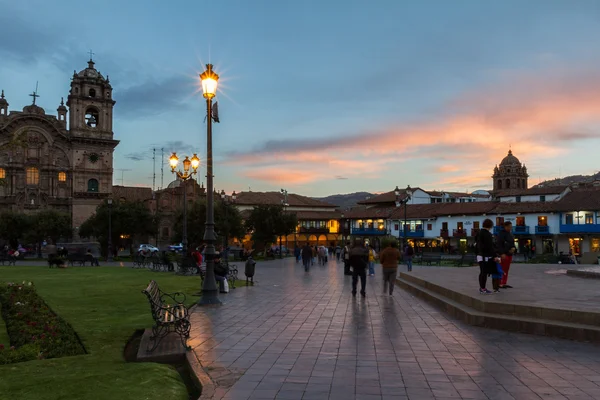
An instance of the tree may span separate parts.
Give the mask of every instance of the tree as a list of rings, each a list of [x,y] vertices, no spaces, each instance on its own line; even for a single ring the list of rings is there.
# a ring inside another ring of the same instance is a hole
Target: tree
[[[69,214],[49,209],[28,216],[29,221],[28,225],[29,229],[25,234],[29,241],[39,244],[40,257],[41,255],[41,244],[45,239],[50,238],[54,244],[61,238],[69,239],[72,237],[71,218]]]
[[[218,242],[222,242],[226,236],[229,238],[233,237],[242,238],[245,234],[245,229],[239,212],[234,205],[221,202],[216,202],[214,210],[215,228]],[[203,242],[206,217],[206,201],[203,199],[193,203],[187,210],[187,228],[188,244],[197,245]],[[183,210],[179,210],[175,218],[173,240],[177,242],[182,242],[183,214]]]
[[[112,206],[111,217],[112,227],[111,225],[112,241],[113,245],[117,243],[121,235],[133,237],[138,236],[144,237],[156,235],[157,231],[157,225],[154,216],[142,202],[114,201]],[[101,244],[103,249],[105,249],[108,241],[108,231],[109,209],[109,205],[105,202],[98,206],[94,214],[80,226],[79,233],[80,237],[94,237],[98,239]]]
[[[29,226],[31,221],[26,215],[11,211],[5,211],[0,214],[0,238],[4,239],[9,242],[11,247],[16,248],[19,243],[19,240],[24,238],[24,237],[29,230]]]
[[[259,205],[252,210],[250,215],[246,221],[246,227],[248,231],[251,231],[252,239],[256,247],[266,248],[267,245],[275,242],[277,237],[290,234],[296,229],[297,223],[297,218],[295,214],[287,213],[284,212],[283,206],[279,205]]]

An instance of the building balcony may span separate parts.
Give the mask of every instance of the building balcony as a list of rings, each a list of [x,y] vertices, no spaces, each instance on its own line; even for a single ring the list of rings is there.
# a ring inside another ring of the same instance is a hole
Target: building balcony
[[[446,229],[441,229],[440,232],[440,236],[443,238],[448,238],[449,236],[449,231]]]
[[[466,238],[467,234],[467,231],[463,229],[454,229],[452,235],[453,237],[462,238]]]
[[[325,234],[329,233],[329,228],[313,227],[300,227],[298,231],[298,233],[318,234]]]
[[[560,233],[600,233],[600,224],[560,224]]]
[[[471,231],[471,237],[476,237],[479,233],[480,232],[480,228],[472,228]]]
[[[550,234],[550,227],[548,226],[541,226],[537,225],[536,227],[535,225],[535,233],[538,234]]]
[[[424,235],[424,230],[420,229],[421,230],[407,230],[406,232],[406,237],[409,238],[422,238],[426,235]],[[399,235],[399,237],[404,237],[404,233],[405,233],[403,230],[400,230]]]
[[[528,234],[530,233],[529,228],[529,226],[513,226],[512,230],[513,234],[518,235],[524,234]]]
[[[387,232],[388,233],[386,229],[379,229],[375,227],[352,227],[351,230],[351,235],[387,235]]]

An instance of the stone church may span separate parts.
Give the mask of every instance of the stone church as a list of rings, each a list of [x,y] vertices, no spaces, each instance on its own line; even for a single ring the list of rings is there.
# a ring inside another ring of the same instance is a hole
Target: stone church
[[[22,111],[9,110],[9,104],[3,90],[0,96],[0,210],[11,210],[28,213],[50,208],[71,213],[75,237],[80,224],[95,212],[96,207],[112,194],[113,152],[119,141],[113,139],[113,108],[115,104],[109,79],[96,70],[94,61],[90,59],[87,68],[73,74],[66,104],[62,98],[56,116],[46,114],[45,110],[36,104],[38,94],[34,91],[32,104],[24,107]]]

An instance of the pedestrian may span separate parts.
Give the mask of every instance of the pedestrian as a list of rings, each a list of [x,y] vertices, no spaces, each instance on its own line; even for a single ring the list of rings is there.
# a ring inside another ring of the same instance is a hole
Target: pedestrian
[[[383,294],[387,293],[389,283],[389,295],[392,295],[397,274],[397,267],[401,257],[401,252],[397,249],[398,245],[396,241],[392,240],[385,249],[381,251],[379,257],[382,267],[383,283]]]
[[[356,296],[358,280],[360,276],[361,284],[361,289],[360,293],[364,298],[366,295],[366,270],[368,266],[368,250],[364,246],[360,240],[356,240],[350,252],[349,262],[352,268],[352,295]]]
[[[342,252],[342,256],[344,264],[344,275],[352,275],[350,261],[350,242],[348,241]]]
[[[477,252],[476,250],[477,257],[477,261],[480,267],[479,282],[479,294],[489,294],[493,293],[486,288],[487,280],[487,276],[495,270],[492,266],[495,267],[496,262],[494,260],[497,255],[494,243],[494,239],[491,230],[493,227],[493,221],[489,219],[485,219],[482,224],[483,228],[479,232],[476,238]]]
[[[516,249],[515,244],[514,237],[512,233],[512,224],[509,220],[504,223],[504,228],[497,234],[496,246],[501,258],[501,263],[503,274],[501,281],[500,288],[511,288],[513,287],[507,284],[508,277],[513,255]]]
[[[374,276],[375,274],[375,268],[374,268],[377,255],[376,251],[375,250],[371,244],[369,244],[368,247],[368,260],[369,276]]]
[[[407,266],[407,270],[408,272],[412,271],[412,261],[414,254],[414,249],[410,243],[407,243],[404,254],[405,260]]]
[[[304,267],[306,272],[308,272],[311,264],[312,256],[312,250],[310,246],[306,243],[302,250],[301,254]]]
[[[296,244],[294,250],[294,254],[297,264],[300,261],[301,257],[301,250]]]
[[[311,248],[312,254],[311,264],[314,265],[318,254],[317,245]]]
[[[336,260],[338,261],[340,260],[341,252],[341,248],[340,246],[336,246],[335,250]]]

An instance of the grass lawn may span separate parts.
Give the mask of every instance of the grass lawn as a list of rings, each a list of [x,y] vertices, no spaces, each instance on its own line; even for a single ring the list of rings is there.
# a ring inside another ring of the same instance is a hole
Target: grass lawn
[[[147,299],[141,292],[151,279],[155,279],[163,290],[169,292],[179,291],[185,293],[190,304],[199,298],[190,295],[200,290],[200,280],[196,277],[183,277],[168,273],[157,273],[146,270],[117,267],[50,269],[43,267],[0,267],[0,281],[5,282],[33,281],[38,292],[53,310],[71,324],[82,340],[89,355],[34,361],[0,366],[0,399],[22,400],[87,399],[183,400],[188,398],[186,388],[178,373],[170,366],[151,363],[126,363],[122,355],[125,344],[136,329],[152,327],[152,320]],[[0,343],[8,344],[4,323],[0,322]]]

